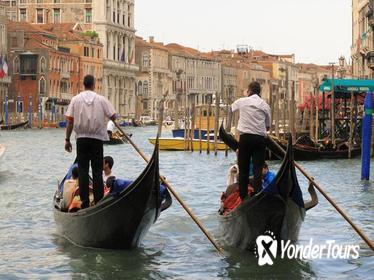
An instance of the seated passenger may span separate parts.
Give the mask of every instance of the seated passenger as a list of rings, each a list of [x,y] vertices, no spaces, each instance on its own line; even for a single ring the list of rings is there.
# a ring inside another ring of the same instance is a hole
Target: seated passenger
[[[104,186],[109,177],[114,176],[112,172],[113,164],[114,166],[114,161],[112,157],[110,156],[106,156],[104,157],[103,166],[103,176]]]
[[[277,175],[274,172],[270,171],[267,163],[265,162],[263,166],[262,175],[263,181],[262,188],[264,189],[268,187],[275,177]]]
[[[117,195],[118,194],[123,191],[134,182],[131,180],[117,179],[113,176],[111,176],[106,180],[106,185],[109,190],[104,194],[107,195],[108,193]],[[162,184],[160,184],[160,197],[159,197],[161,205],[161,210],[163,210],[167,208],[171,205],[171,201],[169,192],[168,192],[166,187]],[[167,203],[163,204],[164,201],[167,201]]]
[[[73,199],[74,191],[75,193],[77,186],[78,188],[78,167],[76,164],[71,170],[71,175],[67,176],[67,178],[64,182],[63,189],[63,200],[61,206],[61,210],[65,211],[66,210],[68,209]]]

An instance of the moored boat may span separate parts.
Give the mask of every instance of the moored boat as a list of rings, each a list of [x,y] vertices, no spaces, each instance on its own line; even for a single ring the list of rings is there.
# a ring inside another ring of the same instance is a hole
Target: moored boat
[[[0,128],[2,130],[12,130],[23,127],[27,127],[26,126],[28,123],[28,121],[23,122],[14,124],[6,125],[1,125]]]
[[[297,241],[300,229],[305,216],[306,211],[315,206],[318,202],[304,204],[302,193],[298,182],[294,165],[292,142],[291,138],[288,143],[287,151],[280,168],[275,178],[268,188],[253,196],[246,199],[236,208],[230,212],[219,216],[219,220],[222,238],[225,245],[245,249],[251,249],[255,247],[257,237],[266,233],[271,232],[277,240],[289,240],[292,242]]]
[[[147,166],[138,178],[129,186],[117,195],[109,195],[105,197],[98,203],[94,206],[84,209],[74,213],[62,212],[59,206],[61,194],[57,191],[54,197],[54,216],[57,227],[58,233],[73,243],[85,247],[105,248],[116,249],[127,249],[139,246],[140,243],[151,226],[157,219],[163,210],[160,199],[159,161],[158,154],[158,145],[156,145],[152,157]],[[167,196],[171,199],[170,195],[167,191]]]
[[[197,139],[189,140],[187,141],[183,138],[160,138],[159,141],[159,149],[161,150],[178,151],[183,151],[189,148],[187,147],[189,146],[191,150],[191,143],[193,146],[193,150],[198,151],[200,148],[200,141]],[[208,145],[210,150],[214,150],[214,141],[209,141],[209,146],[207,140],[201,140],[201,149],[205,151],[206,151],[208,147]],[[225,143],[221,142],[217,142],[217,150],[226,150],[226,147]],[[156,141],[156,138],[150,138],[148,139],[150,143],[155,145]]]

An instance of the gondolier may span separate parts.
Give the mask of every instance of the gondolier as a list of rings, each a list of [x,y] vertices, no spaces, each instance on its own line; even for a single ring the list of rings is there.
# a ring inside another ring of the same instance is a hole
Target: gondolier
[[[253,162],[254,180],[254,186],[255,193],[261,191],[262,181],[262,169],[265,159],[265,138],[270,127],[271,122],[270,107],[261,97],[261,85],[255,81],[250,83],[247,92],[249,97],[240,98],[233,103],[231,108],[232,112],[239,110],[240,116],[237,128],[240,134],[238,163],[239,169],[239,180],[240,196],[242,200],[247,196],[247,189],[249,174],[250,163]]]
[[[98,94],[93,91],[95,86],[93,75],[88,75],[84,77],[84,83],[85,91],[72,98],[71,102],[66,113],[67,123],[65,145],[65,150],[71,153],[72,149],[70,138],[73,128],[75,132],[77,140],[77,159],[79,171],[79,178],[80,196],[82,203],[82,209],[89,207],[89,162],[91,164],[93,179],[94,199],[95,203],[102,199],[104,193],[104,189],[102,177],[103,167],[103,141],[109,140],[107,132],[107,118],[114,121],[116,117],[115,110],[109,101],[104,97]]]

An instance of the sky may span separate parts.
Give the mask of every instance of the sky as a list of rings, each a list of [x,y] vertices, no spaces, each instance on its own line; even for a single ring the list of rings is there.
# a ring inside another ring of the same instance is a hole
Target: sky
[[[233,50],[239,45],[248,45],[255,49],[274,54],[295,54],[297,62],[324,64],[338,61],[339,56],[344,55],[349,62],[352,31],[351,23],[352,19],[351,0],[187,0],[135,0],[135,26],[138,36],[145,38],[153,35],[156,41],[167,43],[176,43],[203,51],[219,50],[224,49]]]

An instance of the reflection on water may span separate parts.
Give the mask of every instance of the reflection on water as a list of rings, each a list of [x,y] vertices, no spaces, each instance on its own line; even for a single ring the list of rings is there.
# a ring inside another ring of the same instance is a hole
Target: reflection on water
[[[323,244],[328,240],[334,239],[339,244],[360,244],[360,258],[356,260],[277,260],[273,266],[258,267],[255,255],[230,249],[225,257],[219,255],[175,200],[170,210],[164,212],[145,238],[141,248],[128,251],[101,250],[80,248],[72,245],[63,238],[56,236],[52,210],[52,198],[58,179],[62,178],[76,155],[63,152],[64,130],[28,130],[21,131],[0,132],[0,143],[6,145],[7,149],[0,163],[0,279],[16,278],[93,279],[158,279],[162,278],[195,279],[286,278],[291,279],[330,278],[369,278],[373,276],[374,256],[350,227],[323,198],[319,196],[320,205],[308,212],[300,233],[299,244],[308,244],[312,237],[315,244]],[[222,152],[218,156],[186,152],[160,152],[160,171],[169,180],[180,195],[211,233],[219,237],[217,214],[220,195],[224,188],[226,171],[235,158],[232,152],[227,159]],[[374,240],[374,194],[373,187],[360,181],[360,159],[347,160],[310,162],[301,163],[360,227]],[[105,153],[114,157],[114,175],[124,178],[136,178],[144,168],[145,164],[130,145],[105,146]],[[133,140],[150,156],[153,148],[146,139],[155,135],[156,128],[132,128]],[[309,183],[298,173],[301,186],[305,195]],[[270,167],[275,171],[279,166],[279,162],[271,162]]]

